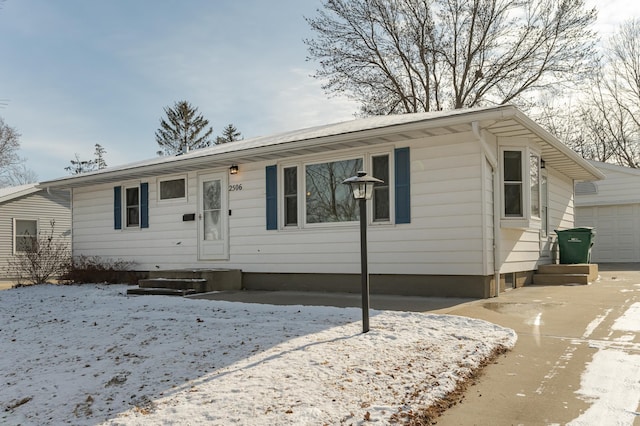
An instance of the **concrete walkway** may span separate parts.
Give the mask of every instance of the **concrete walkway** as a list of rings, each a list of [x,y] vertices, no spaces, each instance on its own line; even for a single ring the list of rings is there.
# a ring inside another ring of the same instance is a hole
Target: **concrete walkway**
[[[415,298],[396,296],[371,296],[371,308],[377,309],[416,311],[452,314],[482,319],[514,329],[518,334],[518,342],[513,350],[486,368],[478,383],[468,389],[463,401],[445,412],[437,422],[439,426],[460,425],[537,425],[566,424],[578,419],[575,424],[619,424],[640,425],[640,392],[636,392],[640,386],[640,340],[640,318],[635,318],[635,332],[614,325],[615,321],[626,313],[640,316],[640,309],[629,309],[640,300],[640,265],[600,265],[600,281],[587,286],[532,286],[508,291],[497,298],[480,300],[436,298]],[[585,397],[580,380],[597,353],[608,348],[634,359],[630,377],[625,364],[617,366],[614,371],[608,371],[609,379],[601,378],[603,389],[608,385],[617,388],[608,393],[615,395],[623,380],[631,381],[631,395],[617,395],[618,400],[627,399],[627,407],[615,407],[620,401],[598,401],[598,396]],[[198,295],[202,298],[257,303],[345,306],[360,307],[360,295],[283,292],[234,292]],[[610,405],[608,409],[594,415],[594,410],[600,402]],[[371,329],[375,328],[375,319],[371,319]],[[598,419],[598,414],[606,417]]]

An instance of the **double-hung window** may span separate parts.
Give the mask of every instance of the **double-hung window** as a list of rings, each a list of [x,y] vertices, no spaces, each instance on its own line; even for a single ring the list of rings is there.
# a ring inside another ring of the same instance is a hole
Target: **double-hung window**
[[[504,196],[504,217],[523,217],[523,181],[522,158],[522,151],[509,151],[505,150],[503,156]]]
[[[298,223],[298,193],[297,195],[298,187],[298,168],[295,166],[291,167],[286,167],[283,169],[284,185],[284,226],[296,226]]]
[[[114,200],[113,210],[114,216],[114,229],[119,230],[123,228],[131,229],[136,228],[149,228],[149,183],[143,182],[138,185],[116,186],[113,188]]]
[[[33,248],[38,236],[38,224],[37,220],[14,219],[14,253],[23,253]]]
[[[372,176],[382,180],[382,183],[375,183],[374,186],[372,201],[373,207],[373,222],[386,222],[390,221],[390,184],[389,161],[389,155],[384,155],[377,155],[372,157]]]
[[[140,206],[139,187],[129,187],[125,188],[125,211],[126,227],[138,227],[140,223]]]
[[[539,154],[527,147],[521,148],[503,148],[502,153],[503,209],[502,213],[503,227],[527,228],[540,226],[541,214],[541,193],[541,160]]]

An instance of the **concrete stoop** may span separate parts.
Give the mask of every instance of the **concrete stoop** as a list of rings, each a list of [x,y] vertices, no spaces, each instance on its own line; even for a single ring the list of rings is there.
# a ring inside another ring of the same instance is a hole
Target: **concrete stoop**
[[[172,295],[183,296],[198,293],[203,293],[215,291],[238,290],[242,290],[242,271],[231,269],[192,269],[188,270],[149,271],[149,278],[139,280],[137,288],[128,289],[127,294],[138,295],[146,294],[149,295]]]
[[[540,265],[533,277],[533,285],[585,285],[597,280],[598,276],[598,264],[551,264],[549,265]]]

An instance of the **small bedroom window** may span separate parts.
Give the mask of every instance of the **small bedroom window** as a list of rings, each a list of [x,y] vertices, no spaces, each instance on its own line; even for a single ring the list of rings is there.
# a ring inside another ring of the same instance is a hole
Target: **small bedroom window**
[[[186,178],[172,178],[174,179],[161,180],[159,183],[159,198],[161,201],[168,200],[178,200],[186,198]]]

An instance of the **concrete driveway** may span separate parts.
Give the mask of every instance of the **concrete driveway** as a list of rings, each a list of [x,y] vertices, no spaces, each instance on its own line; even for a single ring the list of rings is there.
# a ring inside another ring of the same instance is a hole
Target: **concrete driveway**
[[[518,342],[513,350],[488,367],[475,386],[470,387],[463,402],[445,412],[437,424],[442,426],[455,425],[640,425],[640,265],[600,265],[600,280],[588,286],[532,286],[510,291],[495,299],[483,300],[444,309],[439,312],[479,318],[514,329],[518,334]]]
[[[518,341],[514,349],[486,368],[477,383],[469,388],[462,402],[446,411],[437,421],[437,425],[565,425],[640,425],[640,264],[600,265],[600,280],[588,286],[530,286],[505,292],[497,298],[481,300],[401,297],[372,295],[371,308],[444,313],[482,319],[514,329],[518,334]],[[360,295],[287,292],[236,292],[232,293],[216,293],[197,296],[214,299],[262,303],[344,306],[360,306]],[[374,317],[370,327],[376,327]]]

